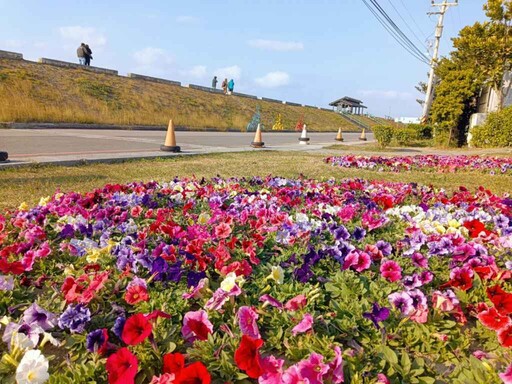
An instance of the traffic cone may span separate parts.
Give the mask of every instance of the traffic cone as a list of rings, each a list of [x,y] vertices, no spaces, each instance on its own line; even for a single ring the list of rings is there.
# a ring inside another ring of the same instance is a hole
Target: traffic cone
[[[299,140],[299,144],[306,145],[310,144],[309,143],[310,138],[307,137],[307,133],[306,124],[304,124],[300,138],[297,140]]]
[[[180,146],[176,145],[175,131],[174,126],[172,119],[169,122],[168,128],[164,145],[161,145],[160,148],[161,151],[172,152],[180,152],[181,150]]]
[[[264,142],[262,142],[261,126],[258,123],[254,139],[251,143],[251,146],[255,148],[260,148],[264,147]]]
[[[340,141],[340,142],[344,141],[342,134],[342,132],[341,127],[340,127],[337,134],[335,139],[336,141]]]
[[[365,133],[365,128],[363,128],[362,131],[361,135],[359,139],[359,140],[366,141],[367,139]]]

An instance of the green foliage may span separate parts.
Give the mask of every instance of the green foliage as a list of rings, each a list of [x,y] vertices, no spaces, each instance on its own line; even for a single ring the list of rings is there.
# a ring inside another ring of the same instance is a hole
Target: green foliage
[[[374,127],[373,126],[372,130],[376,139],[381,147],[383,148],[387,147],[391,143],[393,136],[393,127],[392,127],[388,125],[378,125]]]
[[[118,99],[118,93],[114,87],[106,83],[84,78],[77,78],[76,81],[80,89],[83,93],[96,99],[110,103]]]
[[[473,135],[471,143],[477,147],[512,147],[512,106],[509,106],[501,111],[490,113],[486,121],[482,126],[478,126],[472,129],[472,135]]]
[[[408,124],[406,128],[416,131],[416,135],[418,140],[426,139],[426,140],[434,138],[433,137],[433,130],[432,126],[423,124]]]

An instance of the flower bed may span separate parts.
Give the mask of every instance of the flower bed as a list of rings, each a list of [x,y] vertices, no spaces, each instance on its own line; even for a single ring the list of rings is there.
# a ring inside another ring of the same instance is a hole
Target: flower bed
[[[420,170],[423,172],[446,172],[469,171],[479,171],[492,174],[512,174],[512,158],[487,157],[462,155],[456,156],[426,155],[404,156],[391,156],[393,157],[377,156],[346,155],[348,156],[335,156],[326,158],[324,162],[337,166],[345,168],[360,168],[381,171],[401,172],[403,171]]]
[[[417,185],[356,180],[318,182],[268,177],[264,179],[177,179],[161,185],[155,182],[108,186],[90,193],[58,193],[31,208],[24,205],[0,217],[0,305],[2,330],[0,382],[16,378],[19,383],[228,383],[257,381],[261,383],[435,383],[488,383],[511,382],[512,312],[512,198],[500,197],[480,188],[475,194],[463,188],[453,195]]]

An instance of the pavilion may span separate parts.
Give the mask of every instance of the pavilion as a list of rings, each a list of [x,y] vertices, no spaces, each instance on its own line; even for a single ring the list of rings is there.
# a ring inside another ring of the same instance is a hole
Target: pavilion
[[[334,107],[337,112],[342,113],[348,113],[358,115],[364,115],[364,109],[368,108],[362,104],[364,103],[360,100],[345,96],[345,97],[339,99],[330,103],[329,105]]]

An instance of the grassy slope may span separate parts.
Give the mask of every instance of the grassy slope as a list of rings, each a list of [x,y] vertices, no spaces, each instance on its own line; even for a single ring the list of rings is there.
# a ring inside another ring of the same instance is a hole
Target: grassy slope
[[[324,163],[325,154],[313,154],[294,152],[264,152],[227,153],[197,156],[183,156],[158,160],[149,160],[135,161],[117,164],[95,164],[71,167],[53,166],[0,170],[0,214],[3,210],[14,208],[24,201],[31,205],[36,204],[40,197],[51,195],[59,188],[63,192],[71,191],[86,192],[109,183],[125,183],[135,181],[168,181],[175,176],[186,177],[211,177],[219,174],[224,177],[237,176],[265,176],[270,174],[287,177],[297,177],[301,175],[316,179],[356,177],[360,178],[419,183],[454,190],[463,185],[473,190],[481,184],[495,193],[510,193],[510,176],[498,175],[493,176],[478,172],[442,173],[409,172],[397,173],[385,172],[381,173],[357,168],[345,169],[334,167]]]
[[[79,69],[68,69],[24,61],[0,59],[0,122],[56,122],[165,125],[171,117],[176,124],[196,128],[214,127],[220,129],[234,128],[244,129],[255,111],[257,105],[261,106],[262,120],[267,129],[271,128],[277,114],[281,112],[283,123],[286,129],[292,129],[303,113],[305,122],[311,130],[322,131],[335,131],[340,127],[345,130],[359,129],[335,113],[311,108],[290,106],[238,97],[219,95],[186,88],[115,76],[99,74]]]

